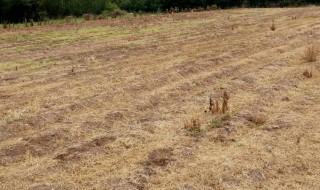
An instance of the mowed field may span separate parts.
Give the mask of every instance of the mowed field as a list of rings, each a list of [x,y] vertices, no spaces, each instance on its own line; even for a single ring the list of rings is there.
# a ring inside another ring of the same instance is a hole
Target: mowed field
[[[320,35],[320,7],[285,9],[237,9],[195,13],[182,13],[170,15],[154,15],[84,22],[80,24],[69,24],[5,30],[0,31],[0,189],[60,190],[71,189],[113,189],[117,190],[172,189],[183,190],[206,189],[305,189],[320,190],[320,61],[309,62],[304,58],[306,49],[311,46],[319,49]],[[221,105],[224,91],[229,95],[229,109],[226,114],[219,113],[213,114],[208,111],[210,98]],[[192,120],[200,123],[200,128],[186,128]],[[310,79],[303,74],[306,70],[312,72]],[[269,30],[274,19],[275,31]]]

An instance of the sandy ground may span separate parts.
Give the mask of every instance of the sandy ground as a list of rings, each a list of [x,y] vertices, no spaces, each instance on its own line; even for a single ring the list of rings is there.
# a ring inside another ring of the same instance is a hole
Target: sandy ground
[[[196,13],[187,13],[94,21],[77,24],[67,24],[19,29],[0,30],[0,189],[58,190],[71,189],[114,189],[118,190],[169,189],[185,190],[204,189],[320,189],[320,61],[309,62],[304,58],[306,49],[311,46],[318,48],[320,39],[320,7],[287,9],[238,9]],[[222,104],[222,96],[225,91],[229,96],[228,104],[229,109],[226,114],[209,112],[209,98]],[[189,124],[192,120],[199,121],[200,128],[190,128]],[[303,75],[306,70],[313,73],[311,79]],[[274,20],[275,31],[269,30]]]

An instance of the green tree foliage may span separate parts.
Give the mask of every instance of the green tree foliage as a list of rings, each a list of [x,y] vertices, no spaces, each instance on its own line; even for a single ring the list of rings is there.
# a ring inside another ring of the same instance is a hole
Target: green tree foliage
[[[156,12],[160,10],[164,11],[171,8],[171,7],[180,9],[179,10],[187,8],[209,7],[212,5],[216,5],[221,8],[240,7],[244,6],[247,7],[264,7],[277,6],[281,7],[294,6],[300,6],[306,4],[319,4],[320,0],[0,0],[0,23],[6,20],[12,22],[21,22],[25,19],[31,19],[37,20],[41,19],[45,16],[54,17],[62,17],[70,15],[79,16],[85,13],[99,14],[104,11],[111,11],[115,9],[123,9],[129,11]]]

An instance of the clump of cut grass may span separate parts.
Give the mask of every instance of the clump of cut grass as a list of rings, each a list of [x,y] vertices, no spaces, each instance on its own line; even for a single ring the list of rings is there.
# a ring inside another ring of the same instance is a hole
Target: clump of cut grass
[[[307,47],[307,48],[304,53],[304,59],[308,62],[313,62],[317,61],[318,53],[318,52],[315,46],[314,45]]]
[[[265,115],[261,113],[252,113],[254,114],[250,114],[248,118],[248,121],[250,121],[255,124],[259,126],[265,124],[267,120],[267,119],[266,115]]]
[[[308,78],[312,78],[312,72],[307,70],[305,71],[304,71],[303,75]]]
[[[184,123],[184,129],[187,131],[189,135],[194,136],[198,136],[202,134],[203,130],[201,128],[201,123],[199,118],[192,118],[190,122],[188,122]]]
[[[273,19],[272,24],[270,27],[271,30],[274,31],[276,30],[275,24]]]

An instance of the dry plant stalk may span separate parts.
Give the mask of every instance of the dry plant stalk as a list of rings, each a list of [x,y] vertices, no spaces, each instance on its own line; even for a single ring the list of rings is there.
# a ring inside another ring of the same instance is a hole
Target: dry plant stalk
[[[315,62],[317,60],[318,52],[315,46],[313,45],[311,46],[310,46],[305,50],[304,57],[305,58],[307,62]]]
[[[70,74],[74,74],[73,75],[75,74],[75,69],[73,65],[70,72]]]
[[[212,111],[212,114],[219,113],[220,111],[219,103],[218,100],[216,100],[214,108]]]
[[[272,24],[270,28],[272,31],[275,31],[276,27],[275,26],[274,21],[273,19]]]
[[[228,105],[229,96],[225,90],[223,97],[222,114],[223,113],[224,115],[229,108]]]
[[[213,114],[219,113],[220,111],[220,109],[219,104],[217,100],[215,101],[213,101],[210,97],[209,104],[209,111]]]
[[[212,111],[214,108],[214,103],[211,97],[209,100],[209,111]]]
[[[312,78],[312,72],[307,70],[305,71],[304,71],[303,75],[308,78]]]

